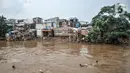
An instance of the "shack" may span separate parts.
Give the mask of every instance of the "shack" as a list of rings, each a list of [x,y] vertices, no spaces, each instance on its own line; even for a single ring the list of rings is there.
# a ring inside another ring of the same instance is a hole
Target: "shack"
[[[42,31],[43,37],[54,37],[55,36],[54,31],[55,28],[56,30],[56,26],[55,22],[46,22],[48,21],[44,22]]]
[[[68,21],[65,19],[61,19],[59,23],[59,28],[54,29],[55,36],[64,36],[65,37],[70,35],[69,32],[69,28]]]
[[[36,37],[36,30],[35,29],[31,29],[30,25],[31,27],[31,24],[17,23],[19,24],[15,24],[13,27],[13,30],[10,31],[6,34],[7,40],[25,40],[32,39]]]

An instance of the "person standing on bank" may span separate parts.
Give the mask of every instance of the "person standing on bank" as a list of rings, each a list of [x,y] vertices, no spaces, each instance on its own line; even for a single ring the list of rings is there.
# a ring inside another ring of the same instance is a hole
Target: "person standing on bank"
[[[51,24],[52,30],[52,37],[56,36],[55,35],[54,32],[54,27],[55,29],[56,25],[53,21]]]

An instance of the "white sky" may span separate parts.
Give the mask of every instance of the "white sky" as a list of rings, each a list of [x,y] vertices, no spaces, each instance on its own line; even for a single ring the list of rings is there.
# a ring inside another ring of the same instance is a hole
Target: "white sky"
[[[3,15],[7,17],[8,18],[31,18],[36,17],[38,16],[43,18],[44,19],[50,18],[53,17],[67,18],[72,17],[76,17],[80,19],[81,20],[85,20],[90,22],[93,16],[94,16],[99,12],[101,7],[108,5],[112,5],[116,3],[121,3],[129,5],[130,1],[128,0],[0,0],[0,15]]]

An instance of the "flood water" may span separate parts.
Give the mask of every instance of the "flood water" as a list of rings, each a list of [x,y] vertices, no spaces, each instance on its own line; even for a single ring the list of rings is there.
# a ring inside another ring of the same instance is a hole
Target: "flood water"
[[[104,44],[88,44],[74,43],[66,42],[65,40],[59,39],[55,39],[51,40],[47,40],[23,41],[8,42],[2,41],[0,43],[0,73],[39,73],[39,70],[41,70],[45,73],[130,73],[130,50],[127,46],[127,48],[121,46]],[[86,66],[82,67],[78,66],[81,64],[87,64]],[[16,69],[12,69],[12,65],[13,65],[17,68]]]

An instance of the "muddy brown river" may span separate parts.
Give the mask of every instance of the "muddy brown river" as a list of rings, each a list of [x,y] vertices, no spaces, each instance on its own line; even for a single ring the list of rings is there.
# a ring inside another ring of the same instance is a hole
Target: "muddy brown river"
[[[121,45],[117,46],[118,45],[99,44],[92,44],[74,43],[66,42],[66,40],[58,39],[53,39],[51,40],[23,41],[8,42],[2,41],[0,43],[0,73],[39,73],[39,70],[43,71],[43,73],[130,73],[130,48],[128,47],[122,47]],[[84,65],[82,68],[79,64]],[[15,69],[12,68],[13,64],[15,67]]]

